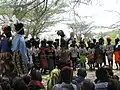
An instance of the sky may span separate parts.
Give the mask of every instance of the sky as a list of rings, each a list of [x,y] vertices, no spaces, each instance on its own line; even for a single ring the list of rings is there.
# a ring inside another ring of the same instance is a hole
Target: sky
[[[120,0],[92,0],[92,5],[86,5],[82,4],[78,7],[75,9],[77,13],[81,16],[90,16],[93,18],[88,19],[88,22],[90,22],[94,21],[94,24],[98,26],[109,26],[115,23],[120,20],[120,15],[117,14],[119,13],[111,12],[107,12],[113,10],[119,12],[120,12]],[[61,25],[60,23],[59,28],[57,24],[57,28],[63,29],[62,28],[62,27],[66,29],[66,26],[62,24]],[[73,17],[69,15],[69,18],[71,18]]]
[[[115,23],[120,20],[120,15],[117,14],[119,13],[113,12],[107,12],[112,10],[115,11],[120,12],[120,0],[92,0],[92,5],[79,4],[81,5],[79,7],[78,5],[75,9],[76,12],[81,16],[90,16],[92,17],[86,20],[89,22],[94,22],[94,25],[99,26],[109,26]],[[55,34],[56,32],[54,31],[59,30],[64,30],[68,37],[69,37],[69,34],[71,30],[69,29],[65,23],[64,21],[64,23],[60,23],[55,26],[50,28],[53,31],[49,33]],[[101,31],[101,29],[97,29],[97,30],[92,31],[96,33],[101,32],[105,32],[111,30],[110,28],[109,30],[107,29]],[[73,20],[73,18],[71,14],[71,13],[67,15],[64,15],[64,18],[68,18],[72,20]]]

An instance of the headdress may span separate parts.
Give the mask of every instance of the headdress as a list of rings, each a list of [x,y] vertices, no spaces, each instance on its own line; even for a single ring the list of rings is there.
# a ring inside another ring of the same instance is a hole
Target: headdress
[[[106,38],[107,41],[111,41],[111,38],[109,37]]]

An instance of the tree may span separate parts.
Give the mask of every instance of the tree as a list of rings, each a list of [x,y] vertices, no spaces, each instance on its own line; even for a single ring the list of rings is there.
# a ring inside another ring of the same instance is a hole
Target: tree
[[[5,0],[4,2],[4,0],[0,2],[0,7],[3,7],[0,9],[4,11],[1,13],[0,14],[1,15],[0,20],[3,24],[4,23],[6,22],[6,18],[8,19],[7,23],[9,21],[13,23],[12,17],[13,17],[14,15],[18,22],[19,21],[24,22],[26,30],[26,35],[30,34],[28,33],[32,34],[32,36],[38,35],[41,31],[42,32],[46,31],[47,27],[53,26],[54,25],[62,20],[62,18],[60,18],[60,19],[56,17],[57,15],[65,12],[64,8],[67,6],[65,2],[61,1],[58,2],[57,0],[55,1],[56,0],[50,1],[48,4],[48,0]],[[8,7],[5,7],[6,6]],[[8,11],[10,12],[7,12]],[[55,17],[57,18],[54,18]]]
[[[83,34],[85,38],[90,38],[91,36],[91,30],[94,29],[94,26],[92,26],[93,22],[89,23],[88,23],[84,21],[77,22],[79,21],[73,23],[67,24],[69,28],[71,28],[72,29],[74,33],[78,40]]]

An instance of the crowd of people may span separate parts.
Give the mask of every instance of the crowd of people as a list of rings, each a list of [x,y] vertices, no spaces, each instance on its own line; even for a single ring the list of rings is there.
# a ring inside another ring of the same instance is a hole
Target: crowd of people
[[[34,38],[34,37],[28,40],[23,36],[24,34],[24,25],[21,23],[15,23],[14,26],[16,31],[16,35],[12,35],[11,31],[11,26],[7,26],[7,25],[2,27],[2,33],[0,36],[1,41],[0,44],[0,77],[1,75],[0,82],[0,89],[3,90],[23,90],[21,89],[28,90],[81,90],[118,90],[120,89],[119,84],[120,84],[119,79],[119,77],[112,72],[113,66],[113,61],[115,60],[116,65],[116,69],[120,69],[120,49],[119,38],[115,38],[115,44],[111,44],[111,38],[109,37],[106,39],[107,43],[105,46],[105,41],[102,37],[98,39],[94,39],[87,41],[81,38],[77,42],[73,35],[71,35],[69,39],[64,39],[65,35],[63,31],[59,30],[56,34],[60,36],[62,38],[58,39],[55,39],[55,41],[49,40],[43,39],[45,40],[40,40],[39,37]],[[96,79],[93,83],[90,79],[84,79],[87,75],[86,70],[86,65],[88,64],[90,70],[96,70]],[[49,75],[49,77],[47,81],[47,88],[42,82],[42,75],[46,75],[45,74]],[[77,69],[77,76],[73,76],[74,71],[76,71]],[[107,67],[106,63],[108,59],[108,65]]]

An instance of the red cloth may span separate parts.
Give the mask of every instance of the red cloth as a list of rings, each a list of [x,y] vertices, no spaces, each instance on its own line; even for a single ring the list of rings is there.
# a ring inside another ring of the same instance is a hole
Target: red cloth
[[[42,82],[35,80],[31,80],[28,86],[28,87],[32,86],[36,86],[42,88],[40,89],[44,89],[45,88]]]
[[[120,51],[116,51],[114,52],[115,56],[115,61],[116,63],[120,63]]]
[[[40,51],[41,55],[40,66],[42,68],[47,68],[48,66],[46,55],[46,48],[41,48]]]
[[[6,25],[2,25],[2,30],[5,31]]]

